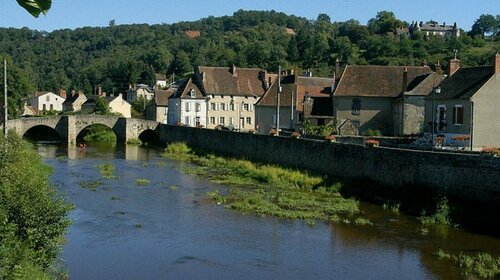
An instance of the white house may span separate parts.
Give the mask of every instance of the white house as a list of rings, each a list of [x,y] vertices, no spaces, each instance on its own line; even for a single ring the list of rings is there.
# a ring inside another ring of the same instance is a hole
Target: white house
[[[63,110],[63,103],[65,100],[65,98],[56,94],[52,92],[36,92],[34,97],[29,100],[28,105],[32,107],[36,112],[40,113],[46,111],[59,111],[59,112]]]
[[[192,78],[188,78],[179,88],[176,93],[169,98],[168,105],[168,124],[175,125],[183,125],[195,127],[206,127],[207,105],[206,97],[197,85],[193,82]]]
[[[154,90],[150,87],[147,85],[141,84],[134,88],[130,88],[127,92],[127,98],[126,100],[130,103],[139,98],[144,98],[148,101],[154,99]]]

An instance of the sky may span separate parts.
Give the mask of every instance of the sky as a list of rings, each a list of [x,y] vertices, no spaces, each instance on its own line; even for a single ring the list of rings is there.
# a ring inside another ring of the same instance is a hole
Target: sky
[[[146,23],[150,24],[173,23],[181,21],[192,21],[211,16],[231,15],[239,9],[250,10],[273,10],[311,19],[316,19],[318,14],[323,13],[328,14],[333,21],[343,21],[353,18],[365,25],[370,18],[374,18],[379,11],[386,10],[394,12],[397,18],[409,22],[434,20],[441,23],[453,24],[455,21],[461,29],[468,31],[476,19],[482,14],[489,14],[496,15],[500,14],[500,0],[415,0],[411,1],[393,0],[275,0],[268,1],[256,0],[186,0],[178,1],[162,0],[52,0],[52,7],[47,15],[34,18],[23,9],[17,5],[16,0],[0,0],[0,27],[28,28],[43,31],[49,31],[68,28],[72,29],[88,26],[108,26],[109,22],[114,19],[116,24],[123,24]]]

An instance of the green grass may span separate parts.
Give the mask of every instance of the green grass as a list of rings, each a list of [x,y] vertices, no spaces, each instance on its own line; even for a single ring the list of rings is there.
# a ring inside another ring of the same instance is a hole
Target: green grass
[[[98,186],[100,186],[102,184],[101,181],[97,179],[98,180],[92,180],[84,181],[80,182],[80,186],[83,188],[90,189],[92,191],[96,191]]]
[[[422,224],[427,225],[439,225],[450,226],[452,225],[452,221],[450,217],[451,211],[449,204],[448,206],[448,201],[446,198],[442,198],[437,204],[435,213],[433,215],[427,216],[426,217],[425,212],[421,214],[420,220]]]
[[[207,177],[214,182],[231,186],[226,194],[222,194],[217,191],[206,194],[218,204],[223,204],[228,208],[264,216],[274,216],[293,219],[304,219],[310,224],[317,219],[332,222],[362,224],[371,224],[369,220],[362,217],[356,200],[343,198],[338,192],[342,187],[341,183],[327,184],[324,178],[296,170],[283,168],[275,165],[259,164],[244,160],[236,159],[228,159],[210,154],[196,153],[184,143],[174,143],[167,147],[163,156],[177,160],[186,161],[196,164],[196,166],[183,167],[181,171]]]
[[[495,257],[487,253],[481,252],[472,255],[468,255],[461,252],[457,255],[446,252],[440,249],[435,254],[438,258],[443,259],[450,260],[456,263],[462,270],[462,272],[467,279],[473,279],[477,277],[481,279],[500,279],[500,257]]]
[[[178,187],[174,185],[170,186],[169,189],[173,191],[177,191],[178,189]]]
[[[113,164],[109,163],[105,163],[107,164],[99,164],[97,167],[100,171],[101,176],[105,179],[117,179],[117,176],[114,175],[115,168]]]
[[[150,184],[150,180],[141,178],[137,179],[136,180],[136,185],[141,185],[139,186],[143,185],[142,186]]]
[[[133,145],[141,145],[142,143],[142,141],[141,140],[136,138],[132,138],[132,139],[127,140],[126,144]]]

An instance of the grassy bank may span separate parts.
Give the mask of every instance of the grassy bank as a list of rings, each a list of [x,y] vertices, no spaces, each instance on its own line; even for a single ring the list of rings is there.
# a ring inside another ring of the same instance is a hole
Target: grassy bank
[[[305,219],[312,223],[317,219],[333,222],[364,224],[369,224],[370,221],[362,217],[356,200],[343,198],[338,191],[342,187],[340,183],[330,184],[324,178],[296,170],[288,169],[272,165],[257,164],[244,160],[225,158],[201,152],[196,152],[183,143],[175,143],[169,145],[165,150],[164,157],[193,163],[197,166],[183,167],[185,172],[207,177],[214,182],[231,186],[226,193],[222,193],[217,190],[208,194],[216,203],[225,205],[226,207],[244,212],[288,218]]]
[[[500,279],[500,257],[494,257],[487,253],[482,252],[470,255],[462,253],[457,254],[453,254],[446,252],[440,249],[436,254],[440,259],[449,260],[454,262],[461,267],[464,275],[468,279],[473,279],[477,278],[484,279]]]

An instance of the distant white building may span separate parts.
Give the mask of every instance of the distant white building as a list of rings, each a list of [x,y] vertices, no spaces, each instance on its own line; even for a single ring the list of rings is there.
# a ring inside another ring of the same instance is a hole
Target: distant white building
[[[131,103],[135,100],[141,97],[146,99],[148,101],[154,99],[154,90],[150,87],[148,85],[140,84],[134,88],[130,88],[127,92],[127,102]]]
[[[163,89],[167,87],[167,80],[166,75],[157,73],[156,75],[155,73],[156,84],[155,88],[158,89]]]
[[[65,100],[65,98],[52,92],[36,92],[34,97],[28,101],[28,106],[31,106],[39,115],[43,112],[52,111],[56,111],[61,112],[63,109],[63,103]]]

